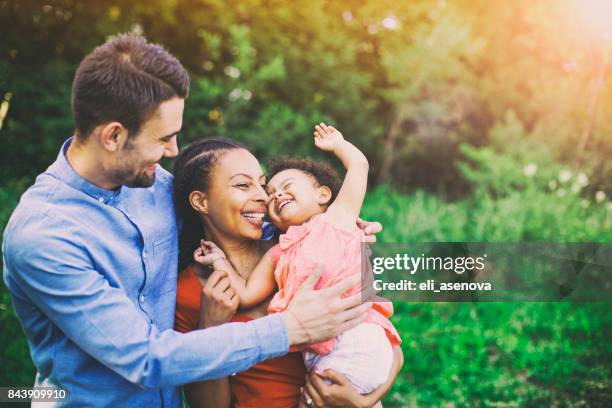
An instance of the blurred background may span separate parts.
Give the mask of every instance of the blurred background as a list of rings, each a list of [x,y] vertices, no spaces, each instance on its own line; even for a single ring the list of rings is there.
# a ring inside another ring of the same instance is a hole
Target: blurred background
[[[370,188],[362,217],[383,222],[382,242],[482,241],[491,242],[554,241],[612,243],[612,0],[413,0],[316,0],[299,2],[263,0],[95,0],[0,0],[0,140],[3,151],[0,167],[0,229],[4,227],[21,194],[55,158],[62,142],[72,134],[70,96],[72,76],[79,62],[92,48],[119,32],[137,32],[165,46],[191,73],[191,90],[186,105],[181,145],[205,136],[226,135],[245,143],[261,160],[281,154],[322,156],[312,148],[312,127],[322,120],[333,124],[365,152],[371,163]],[[404,337],[405,366],[385,401],[385,406],[612,406],[612,311],[607,303],[540,303],[434,304],[396,303],[394,322]],[[26,342],[3,284],[0,288],[0,385],[31,385],[35,376]]]

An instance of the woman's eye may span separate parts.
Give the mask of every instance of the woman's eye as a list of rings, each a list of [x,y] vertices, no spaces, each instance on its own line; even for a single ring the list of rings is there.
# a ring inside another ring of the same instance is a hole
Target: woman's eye
[[[236,187],[243,188],[247,188],[250,186],[246,183],[239,183],[241,184],[237,184]]]

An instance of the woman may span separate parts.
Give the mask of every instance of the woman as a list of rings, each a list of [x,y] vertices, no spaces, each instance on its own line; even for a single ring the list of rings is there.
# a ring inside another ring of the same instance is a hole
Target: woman
[[[263,217],[268,197],[263,189],[265,179],[258,160],[241,145],[226,139],[206,139],[192,144],[179,155],[175,167],[175,190],[177,210],[183,219],[183,230],[181,236],[181,266],[177,294],[176,329],[183,332],[233,321],[248,321],[265,315],[269,299],[261,304],[236,314],[237,300],[221,271],[209,272],[196,269],[191,263],[192,255],[202,237],[214,242],[222,249],[238,273],[247,278],[263,254],[274,242],[262,240]],[[328,371],[324,377],[313,373],[304,385],[305,371],[300,353],[292,352],[282,357],[268,360],[228,378],[191,384],[184,388],[191,407],[248,407],[285,408],[297,405],[304,389],[306,404],[317,406],[373,406],[389,388],[399,369],[403,358],[398,346],[394,366],[388,382],[369,395],[359,395],[340,374]],[[322,377],[332,381],[332,385],[325,384]]]

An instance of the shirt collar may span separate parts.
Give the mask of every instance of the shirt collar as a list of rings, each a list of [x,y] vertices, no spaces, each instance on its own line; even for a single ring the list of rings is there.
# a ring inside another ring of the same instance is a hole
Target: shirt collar
[[[122,187],[112,190],[103,189],[93,184],[78,174],[69,163],[66,156],[66,152],[73,139],[72,136],[63,143],[57,158],[57,159],[47,170],[47,172],[75,189],[80,191],[92,197],[101,202],[107,203],[121,192]]]

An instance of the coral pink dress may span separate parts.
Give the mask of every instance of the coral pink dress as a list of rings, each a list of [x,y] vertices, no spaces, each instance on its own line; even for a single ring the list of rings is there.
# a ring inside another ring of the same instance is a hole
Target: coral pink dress
[[[325,270],[314,289],[321,289],[331,286],[355,274],[360,275],[362,264],[362,244],[365,240],[364,234],[356,225],[352,231],[334,225],[327,214],[323,213],[315,216],[302,225],[289,227],[286,233],[280,236],[279,243],[272,250],[273,259],[276,263],[275,278],[279,290],[269,304],[268,313],[281,312],[286,309],[300,286],[319,264]],[[366,317],[366,322],[375,323],[383,328],[392,345],[400,344],[401,340],[397,331],[388,319],[393,313],[393,306],[391,302],[375,302]],[[307,345],[300,350],[325,355],[333,350],[335,338],[326,341]],[[360,287],[356,286],[343,296],[347,296],[360,292]]]

